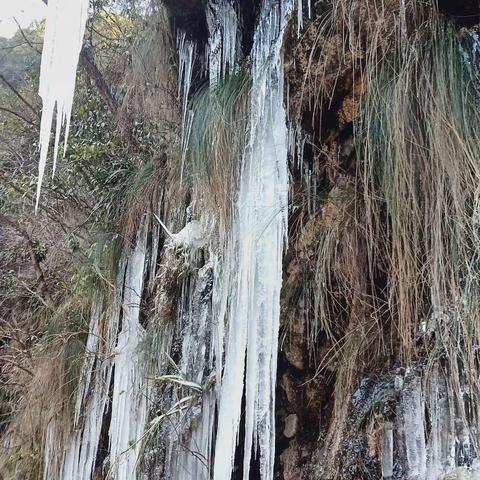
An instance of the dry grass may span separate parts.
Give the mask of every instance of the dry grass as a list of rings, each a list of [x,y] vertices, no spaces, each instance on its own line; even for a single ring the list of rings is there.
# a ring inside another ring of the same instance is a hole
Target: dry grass
[[[376,260],[379,240],[387,242],[389,254],[389,306],[396,323],[404,360],[413,356],[420,322],[430,322],[445,315],[452,305],[457,305],[469,275],[475,274],[472,259],[477,256],[478,234],[477,230],[479,170],[479,137],[476,127],[480,119],[466,68],[461,57],[458,37],[451,27],[435,24],[412,40],[412,46],[398,62],[388,67],[370,91],[360,132],[360,168],[363,182],[372,260]],[[388,220],[382,223],[384,213]]]
[[[49,429],[54,433],[56,440],[56,450],[51,457],[53,464],[49,466],[52,472],[57,472],[61,464],[62,452],[60,446],[65,445],[68,438],[73,420],[73,409],[77,385],[83,358],[85,330],[89,313],[89,303],[79,297],[73,297],[50,318],[50,327],[36,346],[30,352],[17,352],[15,364],[4,365],[1,372],[11,387],[15,386],[17,393],[13,406],[11,420],[2,436],[4,451],[0,457],[0,476],[6,480],[21,478],[35,480],[42,477],[47,433]]]
[[[425,12],[429,10],[421,1],[409,0],[403,2],[396,0],[329,0],[321,4],[315,20],[309,24],[298,41],[290,39],[286,44],[293,46],[287,52],[286,74],[293,93],[290,98],[290,112],[293,119],[298,121],[305,112],[310,112],[314,123],[313,127],[321,130],[322,110],[329,107],[334,100],[341,94],[345,95],[344,103],[347,118],[355,119],[358,115],[361,98],[371,80],[375,78],[379,68],[385,59],[390,58],[401,45],[406,43],[409,32],[424,21]],[[290,36],[296,35],[291,28]]]
[[[409,48],[401,51],[396,61],[387,64],[369,90],[358,135],[359,164],[366,215],[369,261],[372,265],[384,263],[388,274],[387,297],[388,313],[392,328],[391,346],[399,360],[408,365],[417,358],[427,355],[429,371],[435,371],[441,361],[445,367],[451,391],[455,392],[457,413],[467,425],[475,425],[479,417],[478,349],[480,334],[477,307],[480,299],[478,259],[480,252],[479,223],[480,147],[478,99],[476,93],[478,78],[472,76],[462,54],[460,37],[453,27],[433,19],[411,38]]]
[[[178,142],[179,114],[179,100],[177,96],[177,65],[175,45],[170,29],[170,20],[165,6],[160,1],[140,27],[140,31],[135,34],[135,40],[131,48],[131,63],[124,66],[124,85],[125,93],[118,117],[129,117],[133,114],[143,121],[151,122],[157,125],[157,141],[168,145]]]

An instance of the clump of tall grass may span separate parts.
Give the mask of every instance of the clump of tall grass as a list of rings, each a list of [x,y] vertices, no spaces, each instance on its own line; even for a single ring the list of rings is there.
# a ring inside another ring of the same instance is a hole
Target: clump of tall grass
[[[357,163],[356,189],[347,201],[325,202],[316,230],[317,285],[323,292],[313,295],[318,327],[330,341],[331,349],[321,360],[317,372],[335,367],[335,399],[333,417],[326,442],[329,455],[327,470],[335,471],[335,457],[340,448],[349,413],[348,401],[363,370],[381,368],[374,363],[389,358],[406,365],[426,354],[430,372],[441,362],[453,391],[457,393],[456,411],[464,421],[474,425],[480,417],[480,392],[478,347],[480,343],[480,324],[477,309],[480,299],[480,228],[480,111],[478,107],[478,77],[473,62],[466,62],[461,34],[433,14],[431,19],[396,43],[393,51],[368,72],[367,88],[355,128]]]
[[[344,100],[349,104],[350,114],[355,118],[363,94],[385,60],[392,57],[399,45],[408,45],[408,36],[417,26],[421,25],[432,6],[415,0],[327,0],[316,5],[317,16],[306,28],[299,40],[290,42],[295,47],[289,55],[296,60],[287,65],[287,76],[292,87],[291,115],[298,121],[305,113],[312,114],[312,127],[321,132],[323,118],[322,111],[331,107],[341,91],[349,95]]]
[[[226,227],[229,221],[232,205],[237,187],[241,162],[246,136],[248,121],[249,107],[250,79],[244,72],[230,76],[215,86],[205,86],[194,98],[191,106],[193,117],[188,145],[186,173],[194,193],[194,197],[200,201],[205,202],[204,206],[218,218],[220,226]]]
[[[176,141],[179,123],[179,106],[177,96],[177,80],[175,43],[172,37],[167,9],[163,2],[151,2],[148,14],[141,21],[141,26],[135,36],[130,49],[131,61],[128,65],[122,65],[124,93],[119,117],[133,115],[144,121],[151,121],[158,127],[156,133],[156,141],[168,144]]]
[[[471,261],[479,254],[478,219],[480,172],[480,136],[478,130],[480,118],[470,74],[461,54],[459,37],[452,27],[441,23],[435,23],[419,33],[397,61],[387,65],[371,88],[364,107],[364,115],[358,132],[360,173],[362,177],[371,259],[378,262],[378,244],[386,241],[388,256],[388,305],[395,324],[402,356],[407,360],[415,354],[415,342],[422,321],[441,323],[448,310],[459,303],[468,276],[477,274]]]

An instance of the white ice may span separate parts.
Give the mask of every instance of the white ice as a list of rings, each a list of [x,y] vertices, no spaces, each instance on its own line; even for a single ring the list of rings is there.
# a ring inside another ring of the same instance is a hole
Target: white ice
[[[260,454],[260,473],[262,480],[272,480],[275,450],[275,396],[280,308],[280,292],[282,281],[282,261],[287,230],[288,181],[286,116],[283,99],[283,70],[282,51],[283,35],[288,17],[293,7],[292,1],[263,1],[259,24],[255,32],[252,56],[252,79],[250,133],[243,161],[240,184],[232,235],[232,248],[223,268],[229,270],[232,284],[229,291],[228,332],[224,371],[221,388],[214,467],[214,480],[228,480],[231,476],[238,435],[245,376],[246,389],[244,479],[248,480],[252,448]]]
[[[39,94],[42,99],[43,105],[40,132],[40,152],[39,171],[37,188],[36,209],[38,208],[40,194],[50,142],[50,137],[54,113],[56,106],[56,128],[53,159],[53,173],[55,169],[61,132],[64,126],[64,152],[67,144],[75,86],[77,64],[81,50],[88,12],[89,0],[49,0],[47,10],[43,49],[42,55],[39,86]]]
[[[237,14],[233,3],[229,0],[209,0],[207,7],[207,21],[209,32],[208,50],[209,56],[209,69],[210,85],[217,85],[219,81],[230,73],[234,72],[237,67],[237,55],[239,47],[240,37]]]
[[[109,433],[110,445],[110,467],[109,478],[116,480],[135,480],[137,463],[141,448],[141,444],[147,418],[147,399],[145,371],[141,363],[140,345],[145,336],[145,329],[139,322],[140,305],[143,287],[146,258],[147,227],[144,222],[138,232],[136,245],[127,260],[121,321],[121,328],[115,349],[114,368],[114,378],[112,402],[112,413]]]

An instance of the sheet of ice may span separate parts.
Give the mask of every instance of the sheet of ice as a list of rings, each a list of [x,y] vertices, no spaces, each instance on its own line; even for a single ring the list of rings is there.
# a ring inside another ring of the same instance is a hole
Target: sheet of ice
[[[420,374],[410,371],[396,383],[399,394],[399,402],[397,406],[397,419],[393,433],[396,457],[392,459],[392,448],[384,448],[382,459],[382,466],[389,466],[384,471],[384,478],[388,478],[387,473],[393,478],[393,464],[401,466],[407,480],[433,480],[463,478],[475,478],[476,466],[472,462],[473,458],[469,431],[459,411],[455,393],[449,385],[449,378],[436,367],[425,379]]]
[[[177,247],[194,250],[204,247],[208,242],[208,237],[201,222],[197,220],[193,220],[187,223],[185,227],[177,233],[171,235],[170,244]]]
[[[231,477],[241,415],[241,408],[244,386],[241,379],[246,378],[244,480],[249,478],[250,462],[253,446],[260,456],[260,475],[263,480],[272,480],[275,451],[275,424],[274,413],[280,307],[280,292],[282,281],[282,260],[287,229],[288,180],[286,116],[283,99],[283,72],[282,51],[283,33],[294,4],[291,0],[273,2],[263,1],[258,26],[255,33],[252,54],[252,80],[250,134],[243,160],[239,191],[232,234],[232,247],[223,267],[230,270],[231,285],[229,293],[228,332],[224,371],[221,387],[214,467],[214,480],[227,480]]]
[[[37,210],[50,142],[50,137],[54,113],[56,106],[56,127],[53,160],[53,173],[55,169],[61,132],[64,126],[64,152],[67,144],[71,113],[75,87],[76,71],[84,35],[88,12],[89,0],[49,0],[47,9],[45,30],[40,73],[39,92],[43,105],[40,132],[40,154],[36,204]]]

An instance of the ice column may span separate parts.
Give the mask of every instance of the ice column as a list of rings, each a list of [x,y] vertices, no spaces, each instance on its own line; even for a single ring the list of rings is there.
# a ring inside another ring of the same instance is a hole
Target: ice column
[[[115,345],[120,313],[120,301],[114,301],[108,306],[102,320],[102,310],[105,306],[102,295],[97,295],[94,301],[84,362],[75,409],[74,427],[64,460],[61,479],[66,480],[90,480],[92,477],[100,439],[103,420],[109,397],[109,388],[112,376],[113,364],[112,354]],[[124,272],[124,264],[120,266],[117,282],[117,295],[121,296]]]
[[[185,32],[179,32],[177,39],[177,47],[179,59],[178,84],[179,88],[179,96],[182,106],[182,165],[181,172],[183,177],[184,167],[193,117],[191,112],[188,108],[189,95],[192,81],[192,76],[195,57],[195,45],[192,41],[187,39]]]

